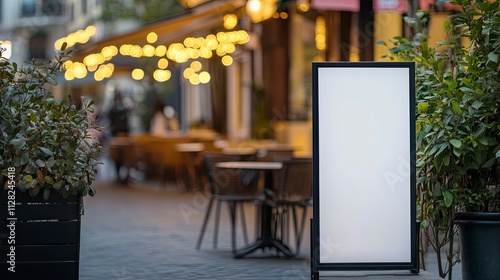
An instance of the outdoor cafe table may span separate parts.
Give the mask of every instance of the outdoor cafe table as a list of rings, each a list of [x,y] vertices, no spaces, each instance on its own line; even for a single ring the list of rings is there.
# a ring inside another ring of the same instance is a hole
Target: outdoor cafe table
[[[278,252],[282,252],[286,257],[292,257],[293,254],[287,245],[283,244],[281,240],[275,239],[272,230],[273,217],[272,213],[273,207],[263,202],[261,214],[261,231],[260,235],[255,242],[252,243],[237,251],[234,256],[236,258],[241,258],[259,249],[271,248],[275,248]],[[280,170],[284,165],[280,162],[241,161],[234,161],[232,162],[221,162],[216,164],[216,167],[222,168],[239,169],[263,171],[265,172],[265,179],[264,188],[271,190],[273,189],[273,170]]]

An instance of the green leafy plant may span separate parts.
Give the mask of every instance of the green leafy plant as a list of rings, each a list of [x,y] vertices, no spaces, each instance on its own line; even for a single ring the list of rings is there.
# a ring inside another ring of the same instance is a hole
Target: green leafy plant
[[[419,31],[412,40],[402,37],[396,37],[388,43],[378,42],[389,47],[389,58],[404,61],[414,61],[416,66],[416,81],[417,107],[416,125],[419,214],[423,231],[429,243],[438,255],[438,267],[440,276],[444,278],[450,273],[453,265],[460,261],[458,252],[453,247],[453,239],[456,234],[456,228],[453,223],[453,216],[457,211],[480,212],[500,212],[500,159],[500,74],[499,58],[500,52],[500,16],[499,1],[478,1],[458,0],[450,2],[460,7],[458,11],[450,16],[444,27],[448,35],[447,41],[439,43],[434,47],[428,45],[424,27],[428,18],[426,13],[421,11],[417,13],[417,18],[405,18],[406,22]],[[441,249],[448,247],[445,266],[441,261]]]
[[[32,62],[21,67],[4,58],[0,58],[0,165],[1,169],[0,180],[5,189],[9,188],[7,182],[14,180],[16,189],[23,191],[28,191],[31,196],[43,195],[46,201],[53,190],[65,197],[72,195],[93,195],[96,191],[91,187],[97,173],[98,155],[104,151],[93,133],[100,130],[92,117],[93,109],[91,100],[83,98],[81,109],[68,98],[61,100],[56,100],[49,86],[56,84],[55,79],[57,72],[62,68],[62,60],[67,54],[60,52],[54,60],[44,63]]]

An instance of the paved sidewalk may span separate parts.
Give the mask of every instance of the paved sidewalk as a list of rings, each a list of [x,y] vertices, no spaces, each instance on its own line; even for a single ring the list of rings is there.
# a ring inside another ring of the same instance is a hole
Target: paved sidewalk
[[[257,252],[243,259],[233,259],[230,248],[230,230],[226,208],[222,207],[217,250],[212,247],[213,219],[208,226],[201,250],[197,251],[195,247],[208,199],[206,195],[200,192],[185,192],[173,186],[164,188],[157,183],[135,183],[128,187],[124,187],[103,181],[98,181],[95,185],[97,192],[96,197],[85,197],[84,201],[85,213],[82,220],[80,276],[82,280],[117,279],[123,280],[132,279],[162,280],[167,279],[310,279],[309,243],[309,235],[305,236],[300,255],[291,259],[275,256],[275,252]],[[435,274],[423,271],[418,275],[400,272],[320,272],[321,279],[439,279]],[[245,209],[248,224],[252,225],[255,218],[254,205],[248,204]],[[249,239],[253,241],[255,229],[249,226]],[[238,232],[238,246],[242,246],[243,238],[241,232]]]

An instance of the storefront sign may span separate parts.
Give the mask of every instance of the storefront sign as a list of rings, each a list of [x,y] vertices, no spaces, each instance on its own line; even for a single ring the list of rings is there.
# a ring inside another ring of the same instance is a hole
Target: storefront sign
[[[313,62],[313,113],[314,199],[312,227],[312,250],[313,274],[320,270],[408,270],[417,271],[417,233],[416,216],[415,125],[414,64],[405,62],[361,62],[357,63],[331,62]]]
[[[373,3],[373,7],[375,12],[384,11],[389,11],[406,12],[407,8],[407,0],[375,0]]]

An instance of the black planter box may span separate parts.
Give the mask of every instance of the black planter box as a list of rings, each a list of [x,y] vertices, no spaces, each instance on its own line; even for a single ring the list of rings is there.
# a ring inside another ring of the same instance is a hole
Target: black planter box
[[[27,193],[15,190],[15,199],[8,196],[13,194],[7,190],[1,190],[0,195],[0,279],[79,279],[79,262],[80,234],[82,207],[82,198],[78,196],[64,198],[53,190],[48,201],[46,201],[40,196],[33,198]],[[15,208],[11,205],[15,201]]]
[[[463,280],[492,279],[500,279],[500,213],[496,212],[487,213],[469,212],[460,212],[455,214],[454,223],[458,224],[461,250],[461,256],[462,276]]]

